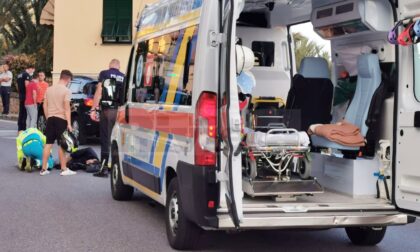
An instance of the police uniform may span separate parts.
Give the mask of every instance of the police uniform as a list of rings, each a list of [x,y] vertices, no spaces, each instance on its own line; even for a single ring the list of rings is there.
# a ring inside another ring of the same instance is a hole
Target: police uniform
[[[26,93],[26,89],[25,82],[27,81],[31,81],[32,78],[30,74],[25,71],[22,72],[22,73],[17,76],[17,82],[19,94],[19,104],[18,125],[18,131],[21,131],[26,130],[26,123],[27,115],[25,105]]]
[[[117,114],[117,104],[107,104],[100,102],[101,109],[100,122],[100,131],[101,153],[101,164],[108,164],[108,161],[110,153],[110,139],[113,127],[115,125]],[[103,84],[104,80],[109,79],[115,79],[116,81],[117,89],[121,89],[123,86],[125,75],[118,70],[119,69],[111,68],[101,72],[99,76],[98,81]]]

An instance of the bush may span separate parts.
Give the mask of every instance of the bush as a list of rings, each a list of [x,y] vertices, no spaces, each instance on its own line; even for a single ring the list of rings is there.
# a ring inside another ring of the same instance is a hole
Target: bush
[[[27,54],[14,55],[8,54],[10,55],[3,56],[2,61],[9,64],[10,68],[10,70],[13,74],[12,91],[17,91],[17,84],[16,80],[18,75],[25,70],[28,65],[35,65],[36,61],[34,55],[25,55]]]

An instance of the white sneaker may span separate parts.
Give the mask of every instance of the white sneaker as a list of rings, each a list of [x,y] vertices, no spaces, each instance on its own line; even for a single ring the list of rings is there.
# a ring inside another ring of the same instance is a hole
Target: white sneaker
[[[66,176],[78,174],[76,172],[71,170],[68,168],[66,170],[61,172],[60,175],[62,176]]]
[[[41,170],[40,175],[40,176],[44,176],[49,174],[51,173],[47,170]]]

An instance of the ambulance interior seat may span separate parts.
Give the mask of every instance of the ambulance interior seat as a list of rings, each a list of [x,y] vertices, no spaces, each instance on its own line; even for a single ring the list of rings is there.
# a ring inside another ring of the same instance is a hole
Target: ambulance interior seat
[[[378,127],[377,122],[380,119],[374,119],[373,116],[378,115],[378,111],[373,107],[377,107],[381,108],[384,98],[384,91],[386,91],[385,82],[382,82],[381,71],[379,64],[379,57],[375,54],[365,54],[359,56],[357,61],[358,73],[358,77],[356,89],[354,96],[345,115],[344,121],[345,120],[359,127],[361,133],[365,138],[370,126],[374,126],[373,122],[375,123],[375,127]],[[344,153],[351,151],[355,152],[359,151],[359,147],[350,147],[331,142],[325,138],[315,135],[311,135],[312,146],[320,148],[329,148],[341,150]],[[368,121],[368,115],[371,116]]]
[[[332,117],[331,113],[333,94],[333,85],[330,79],[330,73],[327,61],[323,58],[317,57],[307,57],[302,60],[299,73],[294,76],[292,82],[292,86],[288,94],[286,105],[286,111],[300,111],[301,125],[296,129],[303,131],[307,131],[310,125],[315,124],[327,124],[331,122]]]
[[[365,138],[366,140],[366,146],[361,149],[364,156],[371,157],[375,156],[375,151],[376,145],[379,140],[380,129],[381,123],[381,117],[385,99],[392,97],[395,87],[396,79],[396,72],[395,63],[381,63],[380,65],[382,73],[382,79],[381,83],[375,92],[372,98],[369,109],[366,121],[368,128]]]

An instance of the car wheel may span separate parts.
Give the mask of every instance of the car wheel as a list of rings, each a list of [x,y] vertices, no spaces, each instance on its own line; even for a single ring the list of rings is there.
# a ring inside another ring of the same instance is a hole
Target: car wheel
[[[381,242],[383,239],[385,235],[386,231],[386,227],[348,227],[344,229],[346,230],[347,235],[353,244],[363,246],[373,246]]]
[[[131,199],[133,194],[133,187],[129,186],[123,184],[122,177],[119,160],[117,152],[117,153],[112,155],[111,179],[111,190],[113,199],[120,201],[126,201]]]
[[[80,145],[82,145],[86,144],[87,140],[86,133],[85,133],[83,124],[80,119],[79,117],[75,116],[73,119],[72,124],[73,132],[74,136],[78,139]]]
[[[41,116],[40,114],[37,120],[37,128],[44,134],[45,134],[46,126],[46,120],[45,115],[41,114]]]
[[[187,219],[185,215],[184,216],[183,206],[179,196],[179,190],[178,181],[176,177],[170,181],[167,191],[165,213],[166,230],[167,234],[168,241],[171,247],[178,250],[192,249],[196,246],[201,232],[201,229],[193,223]]]

